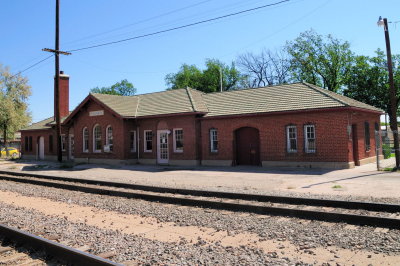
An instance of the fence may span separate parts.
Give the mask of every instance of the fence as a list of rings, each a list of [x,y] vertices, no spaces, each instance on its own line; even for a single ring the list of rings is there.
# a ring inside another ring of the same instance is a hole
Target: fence
[[[383,170],[395,167],[396,163],[395,157],[395,153],[393,137],[393,133],[391,130],[385,131],[387,130],[382,130],[381,132],[377,131],[375,131],[375,137],[377,145],[376,144],[377,154],[377,166],[378,170]]]

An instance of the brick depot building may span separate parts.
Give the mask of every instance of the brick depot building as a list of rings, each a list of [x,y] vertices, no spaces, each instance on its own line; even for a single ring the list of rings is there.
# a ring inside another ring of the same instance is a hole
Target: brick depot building
[[[189,88],[132,96],[119,96],[99,94],[90,94],[70,113],[68,109],[69,77],[63,73],[60,77],[60,95],[62,123],[62,141],[63,159],[76,162],[93,163],[110,163],[185,165],[220,165],[224,166],[245,165],[319,167],[348,168],[375,161],[375,130],[379,128],[381,110],[371,106],[306,83],[299,83],[233,91],[205,94],[199,91]],[[55,122],[52,117],[21,130],[23,159],[56,160]]]

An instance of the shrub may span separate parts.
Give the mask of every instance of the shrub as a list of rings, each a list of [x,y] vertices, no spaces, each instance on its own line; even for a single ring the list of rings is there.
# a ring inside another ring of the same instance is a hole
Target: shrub
[[[382,147],[382,152],[385,160],[386,159],[391,157],[391,148],[389,144],[383,144]]]

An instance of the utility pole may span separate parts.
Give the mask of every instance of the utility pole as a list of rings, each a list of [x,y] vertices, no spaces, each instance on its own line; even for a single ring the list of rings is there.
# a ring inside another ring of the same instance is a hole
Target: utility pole
[[[51,52],[55,54],[55,70],[54,93],[54,98],[55,104],[54,102],[55,108],[54,113],[56,124],[56,141],[57,159],[60,163],[62,161],[62,157],[61,136],[61,124],[60,113],[59,106],[60,108],[59,99],[60,90],[59,85],[59,54],[69,55],[71,53],[60,51],[59,46],[59,12],[60,0],[56,0],[55,35],[55,49],[44,48],[43,51]]]
[[[385,40],[386,41],[387,59],[389,79],[390,91],[390,126],[393,132],[394,145],[395,153],[396,165],[396,169],[398,169],[400,164],[399,138],[398,132],[397,117],[397,101],[396,90],[394,84],[393,72],[392,65],[392,60],[390,42],[388,25],[387,18],[382,19],[382,17],[379,17],[378,26],[384,26]]]

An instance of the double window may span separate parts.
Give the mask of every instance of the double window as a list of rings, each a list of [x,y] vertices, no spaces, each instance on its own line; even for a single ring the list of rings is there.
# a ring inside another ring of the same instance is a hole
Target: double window
[[[371,149],[370,140],[370,129],[369,122],[365,122],[364,124],[365,140],[365,150],[368,151]]]
[[[132,152],[136,152],[136,131],[131,131],[130,134],[130,151]]]
[[[217,129],[213,128],[214,129],[210,129],[210,151],[213,152],[218,152],[218,133]]]
[[[183,129],[174,129],[173,133],[174,145],[174,152],[183,152]]]
[[[89,132],[87,128],[85,127],[83,130],[82,136],[83,142],[83,152],[87,153],[89,150]]]
[[[93,152],[101,152],[102,144],[102,139],[101,126],[99,125],[95,125],[93,129]]]
[[[315,153],[316,151],[316,144],[315,129],[315,125],[305,125],[304,128],[305,146],[305,152],[308,153]]]
[[[290,153],[296,153],[297,151],[297,130],[296,126],[292,125],[286,127],[287,143],[287,152]]]
[[[114,151],[113,150],[113,130],[112,126],[108,126],[106,129],[106,144],[108,147],[110,152]]]
[[[144,152],[151,152],[152,150],[152,136],[153,138],[152,131],[150,130],[144,130]]]

